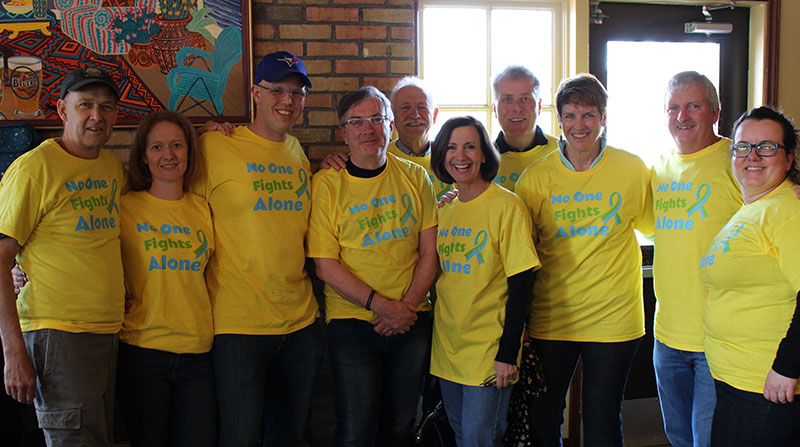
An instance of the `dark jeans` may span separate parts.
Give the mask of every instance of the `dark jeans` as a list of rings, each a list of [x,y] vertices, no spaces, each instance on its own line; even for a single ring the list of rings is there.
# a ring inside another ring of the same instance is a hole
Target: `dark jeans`
[[[713,419],[711,434],[711,447],[718,447],[795,447],[800,446],[800,395],[796,395],[793,403],[774,403],[764,398],[762,394],[739,390],[723,382],[715,380],[717,401]]]
[[[219,421],[219,446],[243,447],[268,446],[300,447],[310,445],[304,434],[310,409],[312,391],[322,357],[322,322],[318,320],[307,327],[286,335],[255,335],[221,334],[215,336],[212,352],[214,361]]]
[[[215,444],[216,418],[213,367],[210,353],[200,354],[178,354],[165,351],[142,348],[120,342],[118,366],[117,392],[133,447],[185,446],[190,447],[211,447]]]
[[[335,445],[345,447],[378,447],[410,446],[416,406],[421,389],[422,379],[429,356],[432,330],[432,320],[428,312],[418,314],[418,319],[410,331],[404,334],[386,337],[377,334],[369,322],[353,319],[334,319],[328,325],[329,349],[336,413]]]
[[[629,371],[638,346],[641,339],[615,343],[553,341],[532,339],[533,346],[542,364],[547,390],[542,396],[529,399],[533,444],[539,447],[562,446],[561,427],[566,403],[565,398],[579,358],[583,360],[582,410],[584,445],[588,447],[599,446],[623,446],[621,404]]]

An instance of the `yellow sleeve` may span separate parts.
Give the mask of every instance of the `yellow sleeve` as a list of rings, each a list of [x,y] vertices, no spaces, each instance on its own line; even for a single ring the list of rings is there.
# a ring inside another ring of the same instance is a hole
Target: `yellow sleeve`
[[[654,233],[655,219],[653,209],[653,196],[652,189],[650,186],[650,177],[651,173],[649,170],[644,172],[642,176],[643,180],[644,199],[643,208],[640,216],[635,222],[634,227],[644,235],[648,237],[652,237]]]
[[[331,193],[330,185],[325,182],[323,178],[328,173],[317,173],[312,179],[312,203],[306,248],[307,256],[313,258],[320,258],[339,259],[340,251],[339,235],[333,221],[335,212],[331,208]]]
[[[36,227],[43,214],[42,204],[43,198],[42,187],[34,178],[12,166],[5,174],[0,183],[0,233],[16,239],[20,246],[24,246]]]

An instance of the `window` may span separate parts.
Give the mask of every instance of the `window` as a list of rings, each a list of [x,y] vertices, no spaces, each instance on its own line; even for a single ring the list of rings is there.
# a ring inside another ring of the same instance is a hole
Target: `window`
[[[608,111],[608,144],[635,153],[650,167],[661,154],[673,148],[674,142],[667,128],[664,106],[666,84],[674,74],[687,70],[694,70],[706,75],[719,91],[720,57],[719,44],[712,42],[647,42],[609,41],[607,51],[607,87],[609,94]],[[636,65],[629,62],[636,61]]]
[[[441,1],[422,1],[420,8],[420,75],[429,85],[439,110],[439,117],[432,133],[437,133],[440,126],[449,118],[460,115],[471,115],[482,121],[494,138],[500,128],[492,112],[492,97],[491,80],[508,65],[519,64],[531,69],[540,81],[540,96],[542,100],[542,112],[537,121],[544,131],[551,134],[558,127],[552,96],[558,83],[566,74],[565,47],[565,16],[562,1],[524,1],[447,2]]]

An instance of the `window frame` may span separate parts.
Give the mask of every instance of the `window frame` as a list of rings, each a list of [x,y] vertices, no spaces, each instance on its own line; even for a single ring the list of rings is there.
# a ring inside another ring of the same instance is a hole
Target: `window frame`
[[[552,82],[552,92],[553,96],[559,81],[568,77],[569,54],[568,47],[568,31],[569,15],[568,0],[506,0],[502,1],[458,0],[417,0],[415,4],[416,16],[415,26],[417,30],[417,57],[415,61],[415,70],[420,78],[425,79],[422,61],[424,59],[423,10],[427,7],[472,7],[485,9],[489,12],[493,9],[528,9],[547,10],[553,12],[552,45],[553,64],[549,69]],[[485,113],[488,132],[494,137],[500,130],[493,112],[494,99],[491,83],[492,66],[491,51],[491,13],[486,15],[487,41],[487,70],[486,77],[489,81],[485,88],[485,104],[436,104],[441,112],[462,112],[476,115]],[[542,110],[537,120],[537,124],[550,134],[558,133],[558,120],[554,98],[541,95]],[[538,77],[544,67],[529,67]],[[543,116],[549,116],[549,123],[542,122]],[[498,71],[504,68],[498,66]]]

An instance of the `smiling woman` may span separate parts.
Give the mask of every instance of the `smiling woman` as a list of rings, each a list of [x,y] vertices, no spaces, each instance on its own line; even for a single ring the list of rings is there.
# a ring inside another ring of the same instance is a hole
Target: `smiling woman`
[[[796,128],[785,115],[768,107],[760,107],[744,113],[734,125],[735,141],[731,148],[734,175],[740,184],[745,203],[715,237],[706,251],[699,266],[700,278],[709,290],[703,314],[704,346],[710,369],[715,381],[717,402],[712,425],[711,446],[799,445],[800,441],[800,401],[797,397],[800,392],[800,307],[798,303],[800,284],[799,262],[800,204],[795,194],[797,171],[794,162],[798,140]]]
[[[210,352],[213,334],[211,306],[204,275],[206,265],[214,248],[214,237],[209,206],[202,198],[187,191],[198,177],[202,162],[194,131],[187,119],[174,111],[153,112],[139,126],[131,152],[130,163],[131,192],[123,196],[120,203],[120,236],[127,297],[119,353],[118,393],[133,446],[167,445],[170,439],[179,439],[192,445],[209,447],[214,444],[216,423],[213,371]]]
[[[652,202],[649,185],[649,171],[637,156],[605,144],[604,129],[608,94],[602,84],[591,74],[582,74],[562,80],[556,95],[556,106],[564,137],[556,150],[528,167],[519,178],[515,190],[526,204],[533,221],[533,237],[543,265],[534,285],[535,295],[527,326],[534,347],[542,362],[547,389],[542,396],[530,399],[531,416],[537,426],[531,435],[535,445],[560,445],[562,417],[566,394],[579,359],[583,360],[583,417],[585,438],[604,445],[622,445],[621,403],[629,370],[640,339],[644,334],[644,316],[642,305],[641,253],[633,230],[652,232]]]
[[[472,116],[450,118],[443,126],[432,146],[431,165],[435,174],[445,183],[458,182],[459,192],[457,199],[443,206],[439,213],[438,252],[443,272],[436,284],[437,295],[430,372],[440,378],[444,406],[459,445],[499,446],[506,427],[506,416],[513,383],[517,381],[520,343],[536,270],[540,264],[531,237],[531,220],[522,202],[516,195],[492,181],[498,171],[500,156],[482,124]]]

